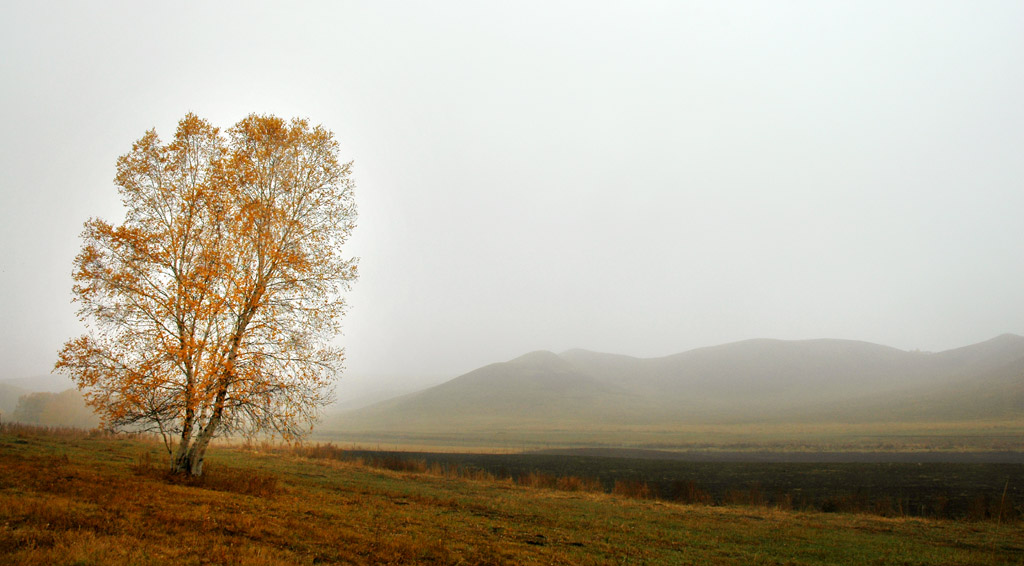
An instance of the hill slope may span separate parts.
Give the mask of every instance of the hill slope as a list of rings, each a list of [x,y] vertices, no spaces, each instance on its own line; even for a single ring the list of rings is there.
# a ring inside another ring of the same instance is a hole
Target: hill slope
[[[324,427],[352,431],[459,431],[580,428],[613,425],[652,426],[683,423],[743,423],[772,421],[847,422],[992,419],[1024,417],[1024,336],[1004,335],[989,341],[936,354],[910,352],[863,342],[843,340],[751,340],[685,352],[660,358],[644,359],[578,350],[563,353],[535,352],[510,361],[486,366],[429,389],[341,415]]]
[[[482,426],[499,426],[506,421],[513,421],[522,426],[538,425],[553,426],[584,422],[592,417],[593,411],[608,411],[627,414],[623,407],[641,408],[643,399],[612,383],[601,380],[577,368],[575,364],[551,352],[539,351],[505,362],[488,365],[434,387],[340,416],[341,421],[349,421],[350,415],[362,415],[384,430],[420,430],[465,428],[472,423]]]

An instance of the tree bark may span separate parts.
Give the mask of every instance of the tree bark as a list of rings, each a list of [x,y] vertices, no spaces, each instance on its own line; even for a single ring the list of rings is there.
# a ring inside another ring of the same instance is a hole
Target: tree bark
[[[192,444],[191,442],[192,432],[192,415],[193,411],[189,408],[183,428],[180,440],[172,461],[172,471],[179,473],[185,473],[190,469],[187,456]]]
[[[215,399],[212,413],[208,421],[199,431],[198,435],[184,454],[183,459],[177,463],[177,471],[196,477],[201,475],[206,450],[216,431],[222,419],[223,412],[226,399],[229,380],[229,375],[225,374],[221,376],[219,387]],[[234,360],[234,350],[229,358],[229,363]]]
[[[190,465],[188,459],[188,454],[191,444],[186,439],[181,442],[176,450],[172,461],[171,470],[176,473],[187,473],[190,469]]]
[[[205,454],[207,448],[220,421],[219,417],[211,417],[207,425],[203,428],[198,437],[192,444],[186,455],[185,459],[182,463],[182,467],[181,471],[195,477],[200,476],[202,472]]]

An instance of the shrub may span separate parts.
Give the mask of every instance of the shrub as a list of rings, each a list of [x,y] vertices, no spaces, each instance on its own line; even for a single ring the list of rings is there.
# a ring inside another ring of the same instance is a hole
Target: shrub
[[[557,482],[557,478],[553,475],[542,472],[532,471],[520,476],[517,481],[519,485],[536,488],[549,489],[555,489]]]
[[[677,480],[671,484],[669,496],[672,500],[689,504],[700,504],[709,505],[713,503],[713,498],[709,493],[703,490],[692,480],[688,481]]]
[[[637,480],[616,480],[612,490],[612,494],[639,499],[650,499],[654,497],[653,491],[647,483]]]
[[[766,498],[759,484],[755,484],[749,486],[746,490],[740,489],[735,489],[727,491],[723,498],[723,502],[727,504],[740,505],[763,506],[766,504]]]
[[[603,492],[603,487],[599,481],[593,478],[582,478],[575,476],[565,476],[557,478],[555,488],[562,491],[585,492],[589,492],[594,493],[599,492]]]

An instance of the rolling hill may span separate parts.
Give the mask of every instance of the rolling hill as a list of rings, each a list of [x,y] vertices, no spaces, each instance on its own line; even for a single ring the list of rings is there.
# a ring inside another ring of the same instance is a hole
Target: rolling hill
[[[1024,417],[1024,336],[1004,335],[985,342],[938,353],[909,352],[870,343],[845,340],[749,340],[648,359],[579,350],[556,353],[541,351],[482,367],[437,386],[337,416],[320,429],[351,431],[418,432],[490,431],[524,429],[584,429],[605,426],[659,426],[706,423],[811,422],[887,422],[950,421]]]

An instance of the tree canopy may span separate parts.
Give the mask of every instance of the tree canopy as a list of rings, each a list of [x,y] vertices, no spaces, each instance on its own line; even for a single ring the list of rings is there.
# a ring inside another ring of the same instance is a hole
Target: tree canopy
[[[99,219],[86,221],[82,248],[74,263],[74,298],[89,332],[64,344],[55,368],[70,373],[108,426],[156,431],[163,435],[175,469],[198,476],[209,441],[219,433],[248,434],[271,432],[291,439],[309,430],[321,407],[331,400],[333,378],[344,360],[343,350],[332,345],[346,307],[343,295],[357,275],[357,259],[342,256],[342,246],[354,228],[356,216],[350,163],[339,162],[337,143],[331,132],[302,120],[250,114],[224,133],[191,113],[180,121],[173,140],[165,145],[151,129],[117,163],[116,184],[127,212],[123,223],[116,226]]]

